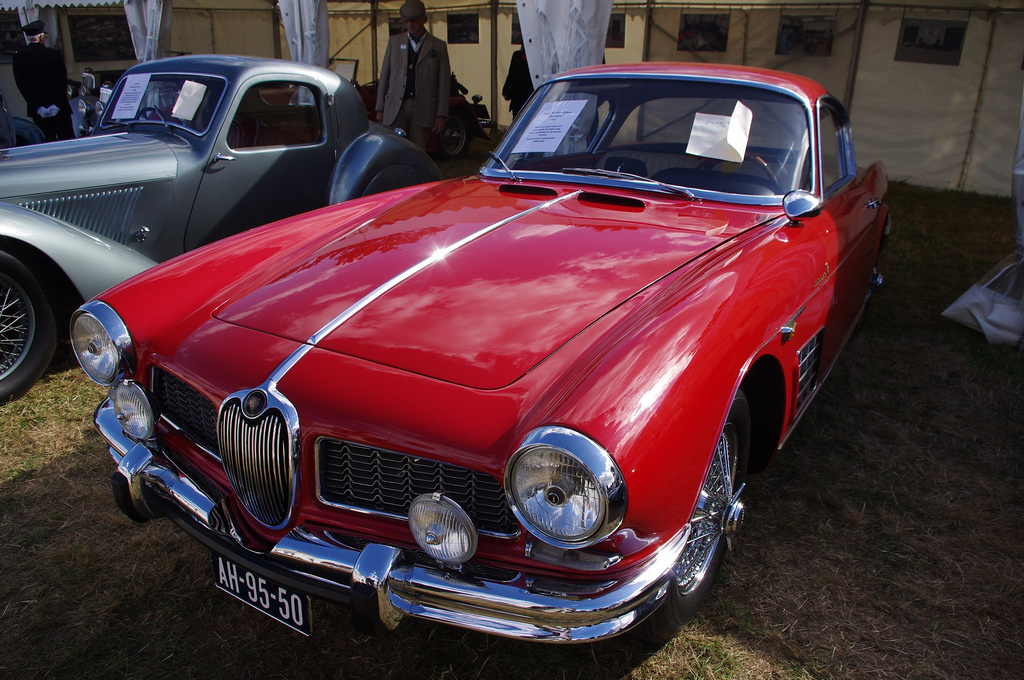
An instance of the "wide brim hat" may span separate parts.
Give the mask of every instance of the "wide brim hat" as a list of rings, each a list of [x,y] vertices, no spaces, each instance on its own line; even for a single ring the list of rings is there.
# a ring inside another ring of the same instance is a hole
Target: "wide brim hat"
[[[420,0],[406,0],[400,8],[399,13],[403,20],[414,20],[424,16],[426,13],[426,9],[423,2]]]
[[[22,27],[22,30],[25,35],[31,37],[45,32],[45,23],[41,20],[37,20],[32,22],[31,22]]]

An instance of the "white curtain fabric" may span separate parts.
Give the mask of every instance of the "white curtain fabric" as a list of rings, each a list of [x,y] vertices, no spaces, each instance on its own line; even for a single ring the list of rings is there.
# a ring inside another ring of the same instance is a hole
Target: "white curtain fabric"
[[[552,76],[569,69],[602,63],[612,4],[612,0],[517,0],[517,7],[524,44],[535,87]]]
[[[330,40],[326,0],[279,0],[279,6],[292,61],[294,61],[326,68],[328,64],[328,49]]]
[[[1011,191],[1015,208],[1016,252],[997,265],[992,271],[967,291],[943,312],[944,316],[984,333],[989,344],[1001,344],[1018,345],[1024,353],[1024,99],[1022,99],[1020,125],[1012,175]]]
[[[163,46],[168,38],[171,30],[172,2],[168,0],[124,0],[124,7],[131,34],[136,57],[140,63],[164,57]]]

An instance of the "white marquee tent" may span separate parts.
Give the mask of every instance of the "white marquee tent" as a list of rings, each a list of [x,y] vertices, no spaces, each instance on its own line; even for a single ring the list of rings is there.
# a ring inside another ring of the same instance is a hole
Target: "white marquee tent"
[[[602,54],[607,63],[652,60],[740,63],[792,71],[816,78],[847,103],[855,126],[858,157],[863,160],[884,159],[891,177],[923,186],[1008,195],[1024,85],[1024,0],[910,0],[900,3],[875,0],[840,0],[815,2],[771,0],[710,0],[706,2],[672,2],[665,0],[611,0],[611,24]],[[92,63],[77,58],[68,20],[84,14],[128,15],[137,58],[164,53],[238,53],[358,67],[357,76],[361,83],[375,79],[390,25],[395,27],[401,0],[239,0],[174,0],[170,35],[155,29],[165,24],[171,0],[127,0],[125,4],[95,0],[0,0],[0,11],[17,12],[24,23],[34,10],[58,25],[71,76],[88,66],[98,70],[127,69],[134,61]],[[480,93],[500,125],[511,122],[506,103],[499,96],[519,26],[526,30],[538,0],[427,0],[430,31],[448,40],[453,71],[472,93]],[[779,49],[795,27],[805,34],[801,50]],[[553,0],[582,9],[604,5],[584,0]],[[14,83],[3,82],[9,97]],[[915,37],[923,49],[907,43]]]

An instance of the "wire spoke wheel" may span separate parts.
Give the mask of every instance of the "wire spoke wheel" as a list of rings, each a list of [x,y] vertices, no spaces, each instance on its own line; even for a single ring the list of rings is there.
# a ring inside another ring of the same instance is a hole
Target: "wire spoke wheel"
[[[712,555],[725,535],[726,518],[733,500],[739,447],[738,437],[735,425],[729,421],[721,434],[691,521],[691,536],[681,556],[676,577],[677,586],[684,595],[692,591],[700,581],[710,565]]]
[[[0,250],[0,404],[20,397],[38,380],[48,366],[56,345],[56,325],[50,303],[34,275],[18,259]]]
[[[464,119],[456,112],[447,117],[440,135],[439,144],[442,154],[448,158],[460,158],[467,153],[470,141],[468,127]]]
[[[750,433],[750,409],[744,393],[741,389],[734,398],[724,425],[717,441],[693,511],[688,523],[690,532],[686,544],[678,558],[666,597],[655,611],[639,625],[638,634],[650,643],[663,644],[675,636],[697,612],[709,595],[726,553],[742,522],[743,506],[739,499],[743,486],[749,451]]]
[[[14,279],[0,272],[0,380],[4,379],[21,364],[34,334],[35,322],[32,308],[28,303],[28,296],[24,289]]]

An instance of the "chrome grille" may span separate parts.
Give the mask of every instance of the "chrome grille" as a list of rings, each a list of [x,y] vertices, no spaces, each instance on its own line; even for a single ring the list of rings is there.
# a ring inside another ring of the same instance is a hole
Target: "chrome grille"
[[[128,240],[137,204],[142,192],[142,186],[102,191],[92,191],[79,194],[30,200],[18,203],[22,207],[57,218],[125,245]]]
[[[797,405],[798,409],[804,404],[814,389],[818,381],[819,361],[823,330],[809,340],[798,352],[799,372],[799,383],[797,399]]]
[[[268,409],[256,418],[248,418],[243,414],[240,400],[233,396],[222,406],[218,427],[218,436],[221,459],[229,480],[240,501],[255,519],[270,527],[279,527],[287,520],[292,502],[294,481],[289,429],[285,420],[277,409]]]
[[[213,403],[189,385],[166,371],[156,369],[154,376],[154,389],[161,413],[189,438],[212,453],[218,453],[217,431],[216,433],[217,411]]]
[[[510,510],[501,484],[490,475],[459,466],[332,439],[322,439],[318,444],[318,474],[320,498],[327,503],[405,517],[412,499],[421,494],[441,491],[458,503],[469,515],[477,529],[483,532],[502,535],[515,535],[518,526]]]

